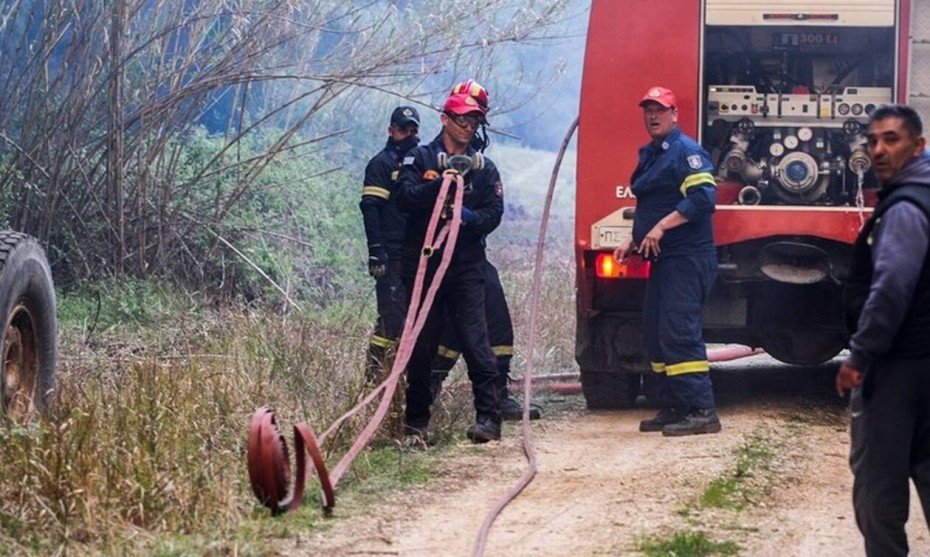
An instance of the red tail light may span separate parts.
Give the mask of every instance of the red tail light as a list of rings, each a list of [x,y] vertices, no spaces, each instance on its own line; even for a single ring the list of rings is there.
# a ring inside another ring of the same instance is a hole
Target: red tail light
[[[617,262],[611,253],[598,253],[595,264],[596,276],[599,278],[648,278],[650,270],[651,263],[637,256],[632,257],[621,263]]]

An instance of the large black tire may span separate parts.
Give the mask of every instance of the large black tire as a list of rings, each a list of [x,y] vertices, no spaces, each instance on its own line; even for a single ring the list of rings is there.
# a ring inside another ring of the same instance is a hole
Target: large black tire
[[[0,312],[4,325],[0,339],[0,354],[3,363],[1,379],[3,412],[8,418],[21,422],[27,422],[48,409],[55,386],[55,373],[57,358],[57,330],[56,299],[51,272],[44,251],[34,238],[15,231],[0,231]]]
[[[803,366],[815,366],[823,363],[835,357],[845,346],[845,339],[842,333],[835,331],[813,331],[801,329],[793,332],[783,331],[766,331],[762,337],[762,348],[770,355],[778,360],[789,364]]]

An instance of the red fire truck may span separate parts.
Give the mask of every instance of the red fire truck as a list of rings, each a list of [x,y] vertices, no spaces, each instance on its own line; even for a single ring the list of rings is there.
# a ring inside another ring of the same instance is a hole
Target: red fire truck
[[[577,313],[576,354],[587,404],[592,408],[616,408],[630,405],[648,376],[641,331],[641,310],[649,265],[635,260],[622,266],[612,259],[612,250],[630,236],[637,203],[629,187],[638,148],[649,140],[637,102],[650,86],[661,85],[676,91],[681,129],[704,145],[715,167],[718,190],[714,224],[720,275],[704,314],[704,336],[708,343],[739,343],[762,348],[779,360],[793,364],[817,364],[834,357],[845,345],[840,296],[854,238],[875,202],[876,183],[867,154],[864,136],[869,112],[882,102],[909,102],[930,122],[930,71],[921,71],[930,61],[930,2],[918,0],[592,0],[581,93],[576,204]]]

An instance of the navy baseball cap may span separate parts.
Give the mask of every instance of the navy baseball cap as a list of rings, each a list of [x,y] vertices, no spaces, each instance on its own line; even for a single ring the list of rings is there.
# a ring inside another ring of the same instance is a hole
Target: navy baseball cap
[[[415,108],[408,106],[398,106],[393,112],[391,117],[390,124],[398,128],[404,128],[410,125],[415,125],[419,128],[420,122],[419,115]]]

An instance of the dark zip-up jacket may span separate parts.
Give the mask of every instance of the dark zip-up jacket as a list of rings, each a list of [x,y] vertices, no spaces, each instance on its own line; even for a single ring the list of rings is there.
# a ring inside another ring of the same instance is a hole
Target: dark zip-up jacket
[[[441,134],[427,145],[421,145],[408,152],[402,163],[396,191],[397,202],[400,209],[408,214],[405,241],[403,251],[404,273],[409,276],[415,271],[423,245],[426,231],[441,184],[443,168],[440,168],[439,157],[445,151]],[[454,269],[456,265],[478,263],[482,265],[486,259],[484,238],[500,224],[504,209],[503,188],[498,170],[490,159],[484,156],[482,168],[469,171],[465,178],[463,205],[472,212],[473,220],[460,229],[450,268]],[[440,260],[442,249],[432,256],[436,261]],[[469,147],[467,156],[475,156],[475,151]]]
[[[381,246],[391,259],[400,259],[406,224],[406,216],[398,209],[394,193],[401,163],[404,153],[399,152],[398,148],[389,141],[383,149],[371,159],[366,166],[361,200],[359,206],[363,216],[363,220],[368,246]]]
[[[844,293],[848,325],[853,327],[848,364],[866,371],[876,357],[907,358],[930,356],[930,258],[927,253],[930,242],[930,157],[924,156],[911,162],[896,176],[883,186],[878,204],[856,241],[852,265]]]

